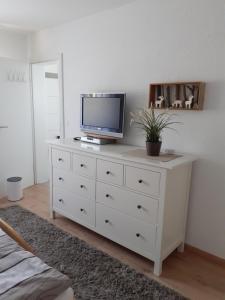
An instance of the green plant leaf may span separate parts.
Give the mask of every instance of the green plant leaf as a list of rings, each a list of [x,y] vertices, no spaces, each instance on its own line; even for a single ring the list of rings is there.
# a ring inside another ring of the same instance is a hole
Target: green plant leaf
[[[138,128],[140,128],[145,131],[146,139],[146,141],[154,142],[158,142],[160,140],[162,132],[165,129],[176,130],[170,126],[175,124],[179,124],[181,123],[176,121],[172,121],[172,120],[175,115],[164,112],[157,115],[155,113],[154,108],[149,108],[151,109],[147,109],[141,110],[135,113],[131,113],[132,119],[131,125],[136,124]]]

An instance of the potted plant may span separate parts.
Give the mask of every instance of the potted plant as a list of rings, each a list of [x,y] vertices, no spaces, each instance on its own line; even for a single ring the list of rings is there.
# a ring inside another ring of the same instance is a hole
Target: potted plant
[[[163,112],[156,115],[154,109],[152,108],[148,108],[150,109],[144,109],[135,113],[131,113],[131,126],[133,123],[135,124],[140,128],[144,130],[145,131],[146,139],[146,145],[147,155],[154,156],[159,156],[162,143],[161,138],[161,134],[164,129],[174,129],[169,126],[171,125],[180,122],[176,122],[172,121],[172,117],[173,115]]]

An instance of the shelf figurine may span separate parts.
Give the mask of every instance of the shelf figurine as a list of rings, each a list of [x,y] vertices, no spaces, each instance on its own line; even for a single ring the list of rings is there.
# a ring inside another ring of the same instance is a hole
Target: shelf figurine
[[[185,101],[185,108],[187,109],[191,109],[194,97],[192,94],[191,96],[189,96],[187,101]]]
[[[165,103],[165,97],[163,96],[159,96],[158,99],[160,100],[156,100],[155,103],[155,108],[162,108],[163,103]]]
[[[182,108],[183,107],[182,100],[175,100],[172,105],[173,108]]]

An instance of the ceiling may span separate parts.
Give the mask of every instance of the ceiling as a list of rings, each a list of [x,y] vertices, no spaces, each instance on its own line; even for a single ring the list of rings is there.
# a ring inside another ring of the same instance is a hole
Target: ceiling
[[[109,9],[115,8],[136,0],[0,0],[0,28],[5,28],[14,30],[31,31],[38,31],[49,27],[53,27],[61,24]]]

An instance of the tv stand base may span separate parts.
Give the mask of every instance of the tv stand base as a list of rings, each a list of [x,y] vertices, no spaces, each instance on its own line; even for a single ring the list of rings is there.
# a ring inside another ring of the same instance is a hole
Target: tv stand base
[[[102,145],[115,143],[115,140],[113,139],[101,138],[89,136],[84,136],[79,139],[83,142],[86,142],[99,145]]]

